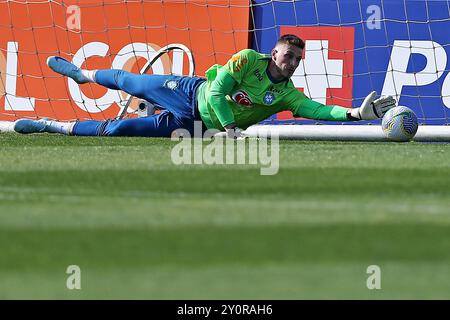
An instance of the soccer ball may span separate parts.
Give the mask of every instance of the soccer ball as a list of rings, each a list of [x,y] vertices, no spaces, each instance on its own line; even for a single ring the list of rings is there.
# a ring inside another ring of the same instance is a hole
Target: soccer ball
[[[388,139],[393,141],[400,142],[406,142],[411,140],[415,135],[417,131],[418,127],[418,122],[416,114],[410,109],[403,106],[400,106],[389,109],[383,117],[382,122],[382,129]]]

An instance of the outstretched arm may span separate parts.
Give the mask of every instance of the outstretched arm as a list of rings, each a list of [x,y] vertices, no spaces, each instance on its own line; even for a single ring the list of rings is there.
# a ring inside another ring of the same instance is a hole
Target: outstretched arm
[[[293,113],[297,116],[305,118],[318,120],[337,121],[348,121],[347,112],[349,109],[343,107],[337,106],[330,106],[324,105],[318,102],[308,99],[303,99]]]
[[[379,98],[380,99],[375,100],[376,92],[372,91],[365,99],[360,107],[350,109],[338,106],[328,106],[309,99],[301,93],[303,99],[299,99],[293,109],[294,115],[311,119],[333,121],[347,121],[370,120],[381,118],[390,109],[395,106],[396,102],[391,96]]]
[[[218,74],[216,78],[211,85],[209,100],[208,101],[215,113],[222,126],[225,128],[230,127],[234,127],[235,123],[234,116],[231,109],[228,106],[227,101],[225,97],[230,94],[232,90],[236,83],[233,77],[223,70],[221,70]]]

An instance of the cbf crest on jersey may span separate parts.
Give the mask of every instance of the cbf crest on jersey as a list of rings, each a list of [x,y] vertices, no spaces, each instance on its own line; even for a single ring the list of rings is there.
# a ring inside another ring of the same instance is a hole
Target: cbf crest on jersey
[[[175,90],[178,86],[178,81],[174,80],[167,80],[164,84],[164,86],[168,88],[168,89]]]
[[[263,99],[264,104],[269,105],[271,105],[275,99],[275,95],[272,92],[268,91],[265,95]]]

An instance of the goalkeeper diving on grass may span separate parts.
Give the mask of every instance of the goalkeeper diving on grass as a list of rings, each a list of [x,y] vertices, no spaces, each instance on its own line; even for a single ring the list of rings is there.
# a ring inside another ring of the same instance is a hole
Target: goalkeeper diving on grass
[[[279,112],[289,110],[296,116],[310,119],[334,121],[347,121],[370,120],[380,118],[397,103],[392,96],[376,98],[376,91],[371,92],[365,99],[360,107],[351,109],[333,105],[324,105],[310,99],[303,93],[296,89],[291,78],[302,59],[302,55],[305,45],[303,40],[296,36],[287,34],[280,37],[270,54],[262,54],[250,49],[245,49],[235,54],[224,66],[214,65],[206,71],[206,78],[185,76],[136,74],[114,69],[102,70],[83,70],[63,58],[53,56],[48,58],[47,64],[53,71],[71,78],[79,84],[88,83],[95,83],[111,89],[122,90],[133,96],[146,100],[156,106],[162,112],[145,117],[125,119],[98,121],[93,120],[69,122],[62,122],[45,119],[34,120],[24,119],[15,121],[14,130],[20,134],[45,132],[79,136],[123,136],[170,137],[174,130],[182,128],[193,134],[195,121],[202,121],[204,130],[211,129],[226,131],[229,138],[240,138],[246,134],[243,130]]]

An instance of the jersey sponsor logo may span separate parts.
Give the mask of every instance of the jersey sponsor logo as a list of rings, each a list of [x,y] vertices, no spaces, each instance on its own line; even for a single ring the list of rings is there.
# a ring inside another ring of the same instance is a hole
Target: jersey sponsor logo
[[[257,68],[254,72],[255,75],[259,81],[262,81],[263,80],[263,76],[261,74],[260,70],[258,69]]]
[[[264,96],[263,100],[266,105],[270,105],[274,102],[275,98],[275,96],[272,92],[268,91],[267,91]]]
[[[165,80],[164,87],[165,87],[171,90],[175,90],[178,86],[178,81],[174,80],[167,80],[166,82]]]
[[[274,92],[272,93],[277,93],[282,95],[284,92],[283,90],[276,88],[272,85],[271,85],[268,90],[269,91]]]
[[[233,71],[236,72],[240,72],[243,66],[248,63],[248,59],[246,57],[242,57],[239,55],[235,55],[234,57],[233,55],[232,61],[234,66],[233,67]]]
[[[234,93],[233,93],[231,97],[234,102],[241,105],[248,107],[249,107],[252,105],[252,101],[249,96],[245,91],[241,90],[238,91]]]

